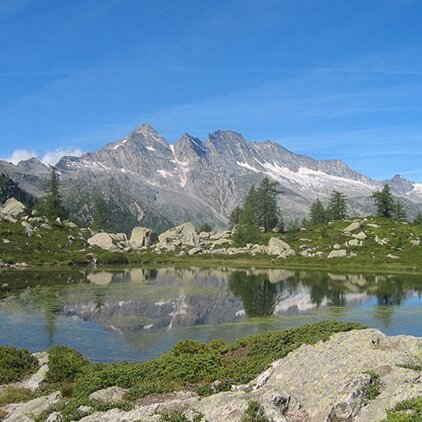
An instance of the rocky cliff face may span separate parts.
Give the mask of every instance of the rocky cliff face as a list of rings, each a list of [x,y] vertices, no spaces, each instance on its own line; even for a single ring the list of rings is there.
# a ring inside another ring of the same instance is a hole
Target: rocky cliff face
[[[188,134],[184,135],[172,145],[151,126],[143,125],[119,141],[107,145],[98,151],[78,157],[64,157],[57,165],[62,177],[63,193],[73,216],[88,224],[92,213],[94,195],[101,193],[111,205],[120,229],[126,230],[137,223],[154,228],[159,231],[185,221],[207,222],[219,227],[224,226],[232,209],[241,203],[252,184],[257,184],[266,176],[279,182],[283,192],[279,199],[285,217],[301,217],[307,213],[311,202],[317,197],[325,200],[334,189],[343,192],[348,196],[354,214],[368,213],[372,205],[367,198],[383,184],[356,172],[339,160],[314,160],[308,157],[296,154],[271,141],[251,142],[238,133],[231,131],[215,131],[204,142]],[[37,196],[42,195],[44,183],[49,170],[35,158],[14,165],[0,161],[0,171],[9,175],[25,189]],[[422,186],[397,176],[391,182],[394,194],[400,197],[411,216],[422,210]]]

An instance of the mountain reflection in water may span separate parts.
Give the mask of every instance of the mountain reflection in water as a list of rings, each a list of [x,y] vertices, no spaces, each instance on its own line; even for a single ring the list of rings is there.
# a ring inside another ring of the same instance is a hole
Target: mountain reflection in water
[[[91,349],[91,357],[98,360],[114,360],[98,352],[98,341],[125,342],[137,350],[149,351],[152,355],[170,349],[178,339],[189,337],[206,341],[219,336],[229,341],[238,336],[256,333],[264,329],[276,329],[329,318],[359,321],[391,333],[403,332],[422,336],[421,328],[416,321],[422,317],[422,278],[416,275],[344,274],[324,272],[294,271],[279,269],[257,270],[185,268],[170,268],[150,269],[139,268],[119,271],[74,272],[0,272],[0,344],[25,344],[25,336],[42,336],[39,341],[29,338],[27,347],[37,348],[39,343],[48,346],[60,342],[78,344],[78,340]],[[95,330],[93,337],[89,340],[87,330]],[[13,330],[22,334],[18,340],[13,336]],[[128,352],[128,359],[137,355]],[[74,334],[66,332],[72,327]],[[120,333],[119,340],[114,337]]]

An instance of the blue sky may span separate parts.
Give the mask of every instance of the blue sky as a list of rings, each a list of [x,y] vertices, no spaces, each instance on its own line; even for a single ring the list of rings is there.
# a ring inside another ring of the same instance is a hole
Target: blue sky
[[[28,0],[0,0],[0,158],[17,158],[31,152],[49,162],[64,152],[92,151],[111,141],[121,138],[129,131],[145,122],[152,124],[172,143],[185,131],[203,139],[215,129],[234,129],[253,141],[271,139],[296,152],[319,158],[340,158],[356,169],[375,178],[383,179],[399,173],[415,181],[422,182],[422,2],[418,0],[318,0]]]

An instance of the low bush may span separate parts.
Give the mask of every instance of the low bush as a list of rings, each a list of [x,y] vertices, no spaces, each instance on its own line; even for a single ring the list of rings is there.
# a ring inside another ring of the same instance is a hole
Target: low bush
[[[33,373],[37,370],[39,366],[38,361],[30,352],[24,349],[19,349],[9,346],[0,346],[0,384],[5,384],[23,379],[24,377]]]
[[[175,412],[162,414],[160,417],[159,422],[202,422],[203,420],[203,414],[199,413],[197,413],[191,418],[189,418],[182,413],[183,412],[176,411]]]
[[[46,376],[46,382],[51,383],[65,383],[72,382],[90,363],[84,358],[82,354],[72,349],[65,346],[56,346],[49,350],[49,355],[48,370]]]
[[[263,407],[259,402],[254,400],[255,401],[250,401],[247,408],[244,413],[242,417],[241,422],[270,422],[270,419],[266,416],[265,411]]]
[[[387,411],[387,417],[384,422],[418,422],[422,421],[422,397],[417,398],[403,401],[399,403],[391,410]]]
[[[8,387],[0,393],[0,406],[11,403],[19,403],[28,401],[32,399],[36,396],[34,392],[30,390],[25,388],[20,388]]]
[[[382,386],[381,380],[379,375],[372,371],[368,373],[371,377],[369,385],[366,388],[364,396],[365,402],[368,402],[375,399],[377,397],[378,397],[381,392],[381,384]]]
[[[92,364],[75,382],[74,395],[78,397],[86,397],[94,391],[116,385],[125,388],[131,389],[130,398],[132,399],[154,393],[163,393],[188,388],[202,388],[201,393],[206,395],[210,393],[206,385],[218,380],[225,387],[228,379],[232,384],[248,382],[270,366],[272,362],[285,356],[291,351],[303,344],[313,344],[319,341],[327,341],[332,334],[342,331],[364,328],[363,324],[337,322],[333,321],[325,321],[275,332],[268,332],[239,340],[233,344],[227,344],[221,341],[214,341],[208,344],[204,344],[191,340],[181,342],[170,352],[166,353],[159,358],[144,363]]]

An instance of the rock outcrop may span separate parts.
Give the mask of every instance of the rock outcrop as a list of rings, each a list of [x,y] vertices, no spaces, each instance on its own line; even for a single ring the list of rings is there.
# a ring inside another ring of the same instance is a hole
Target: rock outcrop
[[[274,255],[279,256],[285,258],[290,255],[294,255],[295,253],[289,244],[288,244],[279,238],[275,237],[272,237],[269,242],[267,250],[268,255]]]
[[[11,198],[6,201],[2,207],[0,207],[0,215],[4,218],[10,217],[15,218],[20,217],[26,214],[26,207],[20,202],[14,198]]]
[[[131,235],[129,240],[129,244],[132,249],[140,249],[146,247],[148,247],[152,245],[156,238],[155,233],[151,229],[143,227],[136,227],[132,229]]]
[[[422,396],[422,381],[420,372],[404,368],[410,359],[421,359],[422,347],[422,339],[406,336],[389,337],[374,329],[368,329],[336,334],[329,341],[312,345],[304,345],[290,353],[284,358],[273,363],[271,367],[247,385],[233,387],[231,392],[224,392],[200,399],[195,397],[177,398],[140,405],[127,412],[116,409],[105,412],[97,412],[80,420],[84,422],[103,421],[116,422],[122,420],[131,421],[142,420],[147,422],[159,420],[158,412],[167,412],[176,410],[192,416],[195,411],[203,414],[205,420],[216,422],[240,421],[250,400],[256,400],[262,404],[268,417],[275,422],[305,421],[309,422],[344,421],[372,422],[386,417],[386,410],[394,406],[398,401]],[[379,381],[380,394],[369,401],[367,394],[368,389],[375,379]]]
[[[90,246],[96,246],[106,250],[113,251],[122,251],[128,249],[128,241],[126,235],[122,233],[110,233],[100,232],[91,237],[87,241]]]

